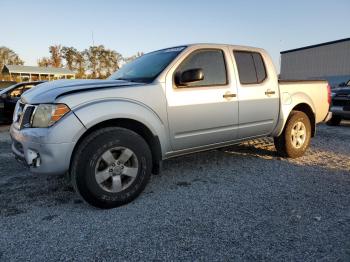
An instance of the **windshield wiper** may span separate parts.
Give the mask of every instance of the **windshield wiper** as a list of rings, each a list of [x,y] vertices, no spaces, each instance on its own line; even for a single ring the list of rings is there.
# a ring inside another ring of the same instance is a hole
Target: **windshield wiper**
[[[143,83],[145,82],[139,79],[125,78],[119,77],[121,78],[117,78],[114,80],[121,80],[130,82]]]
[[[122,78],[117,78],[114,80],[120,80],[132,82],[137,82],[133,79],[128,78],[124,78],[120,77]]]
[[[121,80],[128,81],[130,79],[119,77],[121,78],[117,78],[114,80]]]

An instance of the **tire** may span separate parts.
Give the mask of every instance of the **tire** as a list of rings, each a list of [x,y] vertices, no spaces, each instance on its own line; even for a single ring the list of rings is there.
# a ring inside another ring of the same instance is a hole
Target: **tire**
[[[152,157],[150,149],[146,141],[138,134],[128,129],[117,127],[107,127],[95,131],[86,137],[79,145],[73,157],[71,168],[71,173],[72,183],[75,190],[86,202],[93,206],[106,209],[120,206],[128,203],[133,200],[143,191],[150,179],[152,167]]]
[[[310,144],[311,138],[311,125],[310,120],[306,114],[300,111],[292,111],[288,119],[285,127],[282,133],[279,137],[274,137],[274,144],[278,154],[283,157],[296,158],[303,156],[305,152],[308,148]],[[300,122],[300,129],[298,127]],[[301,135],[304,133],[304,136]]]
[[[337,116],[332,116],[332,117],[328,122],[327,120],[327,125],[332,126],[337,126],[339,125],[341,121],[341,117]]]

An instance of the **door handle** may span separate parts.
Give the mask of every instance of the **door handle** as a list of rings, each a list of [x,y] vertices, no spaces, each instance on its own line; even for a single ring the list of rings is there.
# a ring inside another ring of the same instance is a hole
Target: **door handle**
[[[231,98],[236,97],[236,94],[230,93],[228,92],[224,94],[223,97],[224,98]]]
[[[275,94],[275,91],[269,89],[265,91],[265,95],[267,95],[267,96]]]

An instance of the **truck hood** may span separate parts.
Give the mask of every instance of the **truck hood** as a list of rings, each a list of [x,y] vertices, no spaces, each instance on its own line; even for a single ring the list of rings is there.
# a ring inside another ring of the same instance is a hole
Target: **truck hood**
[[[57,98],[72,93],[87,91],[102,88],[123,88],[138,85],[142,85],[142,83],[137,83],[119,80],[97,80],[93,79],[91,80],[60,80],[42,83],[24,93],[21,97],[21,101],[25,103],[33,104],[48,103],[54,103]]]

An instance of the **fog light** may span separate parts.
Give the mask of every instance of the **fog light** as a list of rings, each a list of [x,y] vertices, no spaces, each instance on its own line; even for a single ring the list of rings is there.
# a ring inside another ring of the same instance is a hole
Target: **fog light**
[[[27,161],[28,165],[36,167],[39,167],[41,165],[41,161],[39,153],[35,152],[34,150],[28,149],[27,152]]]

